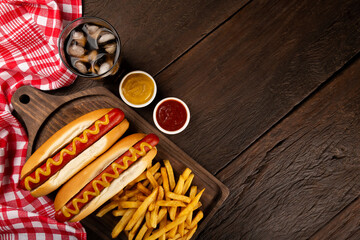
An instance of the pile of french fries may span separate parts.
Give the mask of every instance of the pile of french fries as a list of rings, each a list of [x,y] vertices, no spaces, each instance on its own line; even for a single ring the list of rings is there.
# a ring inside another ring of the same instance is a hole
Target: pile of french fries
[[[198,192],[197,186],[192,186],[192,182],[194,175],[189,168],[185,169],[176,182],[173,170],[169,160],[163,160],[164,167],[158,162],[149,168],[117,195],[96,214],[99,218],[111,211],[114,216],[122,216],[112,232],[112,237],[116,238],[123,230],[129,240],[133,239],[138,240],[142,239],[149,240],[182,239],[186,240],[191,239],[197,228],[199,222],[203,217],[203,213],[200,209],[194,217],[194,211],[201,207],[200,199],[205,189]]]

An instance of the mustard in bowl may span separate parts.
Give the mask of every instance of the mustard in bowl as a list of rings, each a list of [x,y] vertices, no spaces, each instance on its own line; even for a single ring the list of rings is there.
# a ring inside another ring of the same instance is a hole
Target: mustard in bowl
[[[152,102],[155,97],[157,91],[157,87],[155,81],[151,75],[143,71],[132,71],[124,76],[120,84],[119,90],[122,100],[131,107],[138,108],[144,107],[148,105]]]

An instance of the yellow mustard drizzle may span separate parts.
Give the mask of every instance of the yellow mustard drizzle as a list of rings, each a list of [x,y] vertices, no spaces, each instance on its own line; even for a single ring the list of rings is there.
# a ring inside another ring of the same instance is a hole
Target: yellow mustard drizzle
[[[40,180],[40,174],[44,175],[45,176],[49,176],[51,173],[50,164],[57,166],[62,164],[63,160],[63,156],[65,152],[66,153],[70,155],[74,155],[76,152],[76,146],[75,142],[78,141],[82,143],[84,143],[88,142],[88,133],[94,135],[98,134],[100,130],[99,125],[105,125],[109,124],[109,118],[107,113],[105,116],[105,121],[102,121],[98,120],[94,123],[95,127],[95,129],[94,130],[86,129],[83,131],[83,138],[77,137],[75,137],[72,141],[72,151],[68,151],[70,150],[63,148],[60,152],[60,156],[58,161],[56,163],[52,158],[48,158],[46,162],[46,171],[45,171],[41,168],[37,168],[35,171],[35,178],[28,176],[25,178],[24,182],[26,189],[30,191],[31,187],[29,186],[29,182],[35,183],[35,184],[39,182]]]
[[[107,181],[107,177],[114,178],[114,179],[118,178],[120,174],[118,171],[118,169],[126,170],[129,166],[128,161],[135,162],[137,159],[136,155],[144,156],[146,154],[145,147],[146,146],[150,149],[152,149],[152,147],[149,143],[143,142],[140,145],[140,151],[132,147],[129,150],[132,155],[131,157],[125,156],[123,159],[123,165],[117,164],[119,163],[113,162],[111,165],[112,171],[113,169],[114,174],[107,173],[103,173],[101,176],[101,180],[96,180],[92,181],[92,186],[95,191],[96,192],[89,191],[85,191],[83,194],[83,199],[75,198],[72,201],[72,205],[74,206],[75,210],[70,209],[65,206],[63,206],[61,210],[63,214],[66,217],[70,217],[72,213],[74,215],[78,214],[80,210],[78,206],[78,203],[84,203],[88,202],[88,196],[90,195],[95,197],[99,195],[100,194],[100,190],[98,189],[97,184],[101,185],[105,188],[109,186],[111,184]]]

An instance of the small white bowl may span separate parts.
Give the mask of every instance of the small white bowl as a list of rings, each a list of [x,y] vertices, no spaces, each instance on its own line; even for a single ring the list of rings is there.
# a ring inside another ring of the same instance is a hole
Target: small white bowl
[[[153,77],[149,74],[143,71],[137,70],[135,71],[130,72],[123,77],[120,84],[119,88],[119,92],[122,100],[128,105],[135,108],[140,108],[144,107],[148,105],[154,100],[157,93],[157,86],[155,81]],[[128,101],[123,94],[122,90],[122,86],[125,80],[131,75],[133,75],[134,74],[143,74],[150,78],[152,81],[154,85],[154,91],[152,96],[150,100],[143,104],[134,104]]]
[[[169,97],[161,100],[155,107],[153,113],[153,120],[157,128],[164,133],[172,135],[177,134],[181,132],[188,126],[190,119],[190,111],[188,107],[185,102],[184,103],[181,99],[173,97]],[[179,129],[174,131],[169,131],[162,128],[159,124],[157,120],[156,115],[158,108],[163,102],[167,101],[168,100],[174,100],[179,102],[183,105],[185,109],[187,114],[187,118],[184,125]]]

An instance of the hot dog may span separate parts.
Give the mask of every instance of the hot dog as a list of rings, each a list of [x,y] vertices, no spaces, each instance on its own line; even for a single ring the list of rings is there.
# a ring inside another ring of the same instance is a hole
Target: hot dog
[[[114,108],[109,108],[105,109],[100,109],[86,114],[76,119],[59,130],[34,152],[31,157],[27,160],[22,169],[19,187],[30,192],[35,197],[46,195],[53,191],[59,187],[79,171],[108,149],[122,136],[129,127],[129,123],[125,118],[124,114],[120,109]]]
[[[157,152],[156,146],[160,139],[154,134],[146,134],[136,133],[122,139],[102,155],[77,174],[62,187],[57,194],[54,202],[54,206],[56,211],[55,216],[56,220],[60,222],[69,221],[73,222],[81,220],[90,214],[124,188],[128,184],[141,174],[151,163]]]

